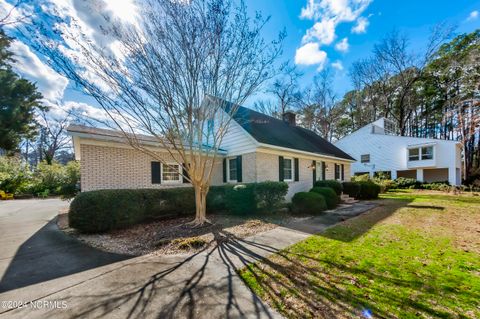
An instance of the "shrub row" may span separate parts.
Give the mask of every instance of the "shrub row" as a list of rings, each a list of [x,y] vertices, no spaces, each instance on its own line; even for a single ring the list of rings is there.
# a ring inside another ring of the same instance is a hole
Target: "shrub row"
[[[75,197],[70,206],[69,217],[69,226],[84,232],[102,232],[114,229],[118,229],[150,220],[174,216],[189,215],[195,212],[194,188],[183,188],[157,189],[136,189],[100,190],[81,193]],[[288,185],[283,182],[265,182],[251,184],[216,186],[211,187],[207,197],[207,213],[228,212],[236,214],[244,214],[275,209],[282,202],[288,190]]]
[[[328,187],[334,190],[337,195],[340,196],[342,193],[343,187],[341,182],[334,180],[323,180],[321,181],[317,181],[314,183],[314,187]]]
[[[376,199],[381,190],[381,187],[375,183],[371,181],[363,181],[359,182],[343,182],[343,192],[348,195],[357,199]]]
[[[323,196],[325,200],[328,209],[333,209],[337,206],[339,202],[339,198],[333,189],[329,187],[315,187],[310,190],[310,192],[314,192],[319,194]]]

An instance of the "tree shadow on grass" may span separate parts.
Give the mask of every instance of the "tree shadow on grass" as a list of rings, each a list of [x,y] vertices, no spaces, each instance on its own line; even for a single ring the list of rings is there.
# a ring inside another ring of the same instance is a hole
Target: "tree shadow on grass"
[[[391,314],[379,303],[395,305],[410,313],[415,313],[421,316],[450,317],[451,311],[437,306],[431,297],[427,302],[411,300],[409,296],[440,296],[444,298],[455,298],[472,292],[449,290],[440,286],[426,287],[426,283],[435,277],[410,280],[406,280],[390,274],[332,261],[328,259],[278,250],[271,246],[240,238],[224,231],[217,231],[215,235],[215,245],[171,264],[155,259],[140,261],[124,268],[129,274],[140,268],[152,270],[152,274],[135,282],[112,282],[107,292],[96,294],[77,294],[66,299],[68,304],[83,300],[81,307],[74,307],[71,318],[100,317],[112,314],[127,318],[155,317],[160,318],[204,318],[212,317],[239,318],[271,318],[276,315],[256,296],[254,292],[289,317],[318,317],[333,318],[339,316],[359,316],[367,309],[379,318],[392,318]],[[369,281],[379,282],[384,286],[397,287],[386,292],[368,285]],[[237,272],[254,289],[250,292],[243,287]],[[347,289],[350,283],[361,290]],[[263,259],[272,253],[272,258]],[[454,286],[462,282],[451,282]],[[410,295],[404,295],[406,289]]]

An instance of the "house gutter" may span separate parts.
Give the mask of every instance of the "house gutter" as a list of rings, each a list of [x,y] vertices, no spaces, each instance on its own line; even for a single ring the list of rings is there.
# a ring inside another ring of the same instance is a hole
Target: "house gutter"
[[[314,153],[305,151],[283,147],[272,145],[270,144],[258,143],[258,147],[269,148],[269,149],[280,150],[288,152],[297,153],[303,154],[315,157],[323,157],[325,158],[337,160],[344,161],[352,163],[356,162],[356,160],[354,160],[327,155],[322,154],[318,153]]]

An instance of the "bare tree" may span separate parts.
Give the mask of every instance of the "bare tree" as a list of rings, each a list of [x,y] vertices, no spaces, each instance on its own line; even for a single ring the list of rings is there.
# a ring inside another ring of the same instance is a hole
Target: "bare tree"
[[[38,140],[39,152],[40,155],[50,166],[58,152],[69,147],[70,143],[70,139],[65,132],[68,126],[75,118],[75,110],[73,109],[65,111],[57,107],[56,110],[61,110],[60,114],[53,114],[52,109],[48,112],[44,110],[40,111],[39,118],[40,127]]]
[[[341,114],[337,111],[338,107],[336,100],[337,100],[332,85],[333,77],[331,69],[325,69],[315,76],[312,87],[306,90],[301,101],[300,113],[302,114],[302,125],[314,131],[318,132],[321,136],[330,141],[332,141],[334,125]]]
[[[140,141],[142,133],[155,137],[155,145],[162,147],[177,164],[186,167],[184,176],[192,184],[195,191],[196,213],[193,225],[206,223],[206,199],[213,171],[218,161],[220,145],[238,106],[259,89],[263,82],[272,76],[272,64],[281,52],[280,45],[284,35],[280,34],[279,39],[267,43],[260,34],[268,20],[258,14],[253,18],[249,17],[244,2],[237,5],[228,0],[195,0],[189,1],[149,0],[141,3],[139,27],[114,23],[109,27],[104,27],[104,33],[115,40],[115,50],[96,43],[87,38],[72,23],[65,29],[65,22],[56,25],[64,28],[50,30],[45,26],[32,30],[34,46],[47,57],[50,64],[78,85],[96,100],[109,116],[109,120],[106,124],[122,131],[126,141],[130,146],[167,165],[171,165],[164,158]],[[58,39],[59,34],[63,42],[58,43],[48,39]],[[40,36],[36,30],[42,30]]]
[[[303,74],[297,70],[296,66],[292,66],[289,62],[283,64],[280,68],[280,74],[276,78],[272,85],[268,90],[276,99],[278,104],[274,116],[276,113],[276,117],[280,117],[288,110],[296,108],[301,97],[301,95],[298,81]]]

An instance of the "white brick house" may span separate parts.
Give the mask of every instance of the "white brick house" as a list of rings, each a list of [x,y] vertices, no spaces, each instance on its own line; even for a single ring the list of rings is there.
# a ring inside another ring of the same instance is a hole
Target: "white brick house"
[[[392,180],[398,177],[414,178],[423,182],[438,182],[447,181],[452,185],[461,185],[461,143],[456,141],[399,136],[394,134],[393,124],[387,120],[382,118],[365,126],[336,142],[335,145],[357,160],[352,166],[351,175],[368,174],[373,175],[378,172],[385,172],[391,175]]]
[[[288,200],[296,192],[309,190],[315,180],[326,179],[349,180],[350,174],[350,166],[354,159],[313,132],[296,126],[294,113],[287,113],[283,121],[240,106],[229,126],[221,145],[220,158],[216,164],[211,185],[221,185],[227,183],[245,183],[267,181],[286,181],[289,185]],[[102,189],[172,187],[185,185],[180,173],[181,166],[166,167],[147,155],[128,146],[120,132],[77,125],[71,125],[67,130],[73,138],[76,159],[80,161],[81,169],[81,191]],[[144,136],[141,140],[168,160],[169,154],[157,145],[152,137]]]

